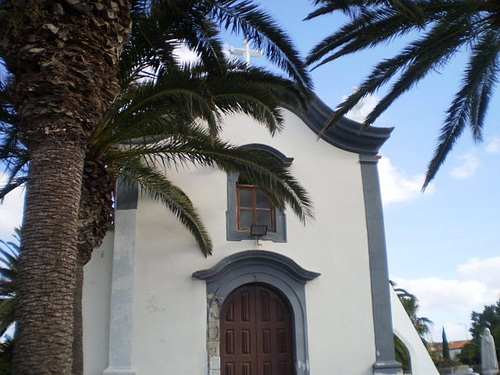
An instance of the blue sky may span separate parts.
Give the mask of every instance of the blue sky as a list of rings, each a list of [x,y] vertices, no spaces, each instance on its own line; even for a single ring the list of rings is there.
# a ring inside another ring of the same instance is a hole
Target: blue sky
[[[466,51],[440,72],[432,75],[420,83],[417,88],[401,97],[377,122],[376,126],[395,127],[391,137],[382,150],[379,166],[383,196],[390,278],[419,298],[421,307],[420,313],[435,322],[433,333],[429,339],[440,340],[442,325],[446,328],[448,340],[466,339],[465,325],[470,327],[470,312],[482,310],[484,305],[493,303],[500,298],[500,220],[499,216],[500,196],[497,192],[500,166],[500,140],[498,94],[493,98],[487,119],[483,143],[476,145],[472,142],[470,133],[466,132],[440,171],[436,179],[423,195],[420,191],[423,175],[433,152],[445,111],[459,83]],[[369,73],[374,63],[398,50],[402,43],[394,44],[347,57],[319,68],[312,73],[316,92],[320,98],[333,108]],[[287,31],[304,56],[319,41],[340,26],[343,16],[325,16],[319,19],[305,22],[301,20],[313,9],[308,0],[268,0],[261,3]],[[21,217],[21,192],[14,192],[0,208],[0,239],[8,239]],[[228,44],[241,47],[243,39],[234,37],[226,39]],[[378,97],[366,99],[365,108],[374,104]],[[251,63],[260,64],[263,59],[254,59]]]

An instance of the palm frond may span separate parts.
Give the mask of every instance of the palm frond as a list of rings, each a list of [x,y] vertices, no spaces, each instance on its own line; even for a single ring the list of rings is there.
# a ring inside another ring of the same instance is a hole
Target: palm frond
[[[166,179],[166,177],[151,166],[146,164],[139,158],[128,157],[120,160],[117,170],[120,175],[131,181],[135,181],[141,186],[141,191],[156,200],[164,204],[191,233],[195,238],[201,250],[206,256],[212,253],[212,243],[208,233],[196,210],[187,195],[179,188]]]
[[[27,174],[28,164],[28,154],[26,148],[20,139],[17,125],[19,120],[18,116],[13,107],[12,100],[8,90],[8,86],[4,83],[0,81],[0,161],[4,166],[7,177],[7,181],[0,188],[0,200],[3,200],[8,193],[25,183]]]
[[[163,1],[150,1],[145,4],[133,5],[132,12],[133,24],[132,35],[121,56],[120,77],[122,88],[126,88],[131,83],[146,78],[154,78],[159,70],[163,69],[168,71],[175,70],[180,66],[176,53],[182,46],[186,46],[199,56],[201,62],[207,71],[218,72],[224,70],[226,62],[222,50],[222,43],[218,36],[218,26],[209,20],[207,12],[194,1]]]
[[[209,73],[200,67],[188,67],[175,71],[161,73],[156,80],[149,80],[137,83],[126,90],[122,94],[108,110],[93,133],[92,150],[100,150],[141,137],[154,137],[165,133],[170,134],[173,128],[180,132],[188,124],[200,119],[206,123],[212,136],[216,136],[220,130],[221,116],[233,113],[242,113],[250,116],[267,127],[273,134],[282,127],[281,106],[298,107],[305,104],[300,90],[290,80],[280,77],[261,68],[247,68],[240,64],[231,64],[229,69],[221,73]]]
[[[224,69],[225,60],[222,49],[222,43],[218,36],[219,30],[219,25],[210,19],[210,4],[206,1],[158,1],[153,3],[153,7],[152,17],[162,30],[168,30],[172,39],[181,41],[198,55],[203,66],[209,71],[216,72]]]
[[[358,0],[315,0],[312,5],[319,5],[319,8],[308,15],[306,19],[311,19],[323,15],[331,13],[335,11],[339,11],[352,18],[358,17],[365,9],[371,6],[379,8],[384,1]]]
[[[326,4],[320,6],[316,9],[308,14],[303,20],[304,21],[310,20],[320,16],[332,13],[337,10],[339,10],[337,5],[330,2]],[[313,5],[318,5],[319,2],[315,1]]]
[[[219,24],[225,29],[230,31],[236,34],[240,33],[258,49],[262,49],[267,58],[274,63],[284,71],[302,88],[303,92],[307,94],[307,91],[312,88],[312,84],[308,74],[298,52],[295,48],[289,36],[285,34],[275,21],[266,13],[259,9],[257,5],[251,1],[243,0],[220,0],[209,2],[211,9],[210,14],[213,20]]]
[[[392,9],[384,9],[380,10],[366,10],[362,15],[341,27],[338,31],[327,37],[317,44],[310,52],[306,60],[306,64],[310,65],[316,62],[321,61],[312,68],[315,69],[342,56],[364,50],[368,48],[372,48],[383,43],[388,42],[409,32],[417,26],[408,19],[403,17]]]
[[[12,100],[8,91],[8,86],[0,81],[0,132],[4,132],[8,129],[17,121],[17,117],[13,108]]]
[[[477,91],[472,91],[474,96],[472,103],[470,121],[473,137],[476,141],[482,141],[482,131],[486,114],[500,71],[499,61],[500,43],[499,33],[491,32],[482,36],[476,45],[474,45],[470,64],[467,71],[471,76],[477,75],[480,82],[477,86]],[[474,77],[469,77],[470,81],[475,81]]]
[[[0,337],[4,335],[7,330],[15,321],[15,307],[17,303],[17,297],[13,297],[8,299],[0,300]]]
[[[313,1],[313,5],[319,5],[319,8],[310,13],[304,20],[308,20],[337,11],[340,11],[352,18],[357,18],[364,14],[368,9],[372,8],[377,11],[386,9],[390,9],[407,18],[412,20],[413,23],[419,23],[423,25],[425,21],[425,16],[423,11],[419,5],[420,1],[396,0],[381,1],[379,0],[319,0],[317,1]]]
[[[299,108],[301,107],[306,108],[307,104],[307,100],[304,96],[302,92],[293,81],[259,67],[248,67],[242,64],[231,64],[228,69],[224,74],[224,80],[234,81],[233,87],[227,87],[232,90],[236,88],[250,90],[257,96],[258,90],[272,93],[275,97],[275,102],[280,106],[285,105],[289,107]],[[209,75],[206,80],[216,80],[220,82],[220,78],[215,75]]]
[[[424,189],[437,171],[456,140],[462,133],[465,126],[470,124],[474,140],[480,140],[486,111],[497,80],[498,69],[497,62],[492,63],[498,54],[499,8],[496,2],[477,0],[458,1],[454,0],[316,0],[312,2],[319,7],[306,18],[309,19],[339,11],[347,14],[351,19],[336,32],[318,43],[311,51],[307,60],[308,64],[316,63],[315,68],[345,55],[378,46],[383,42],[389,42],[412,31],[418,37],[393,57],[378,63],[368,77],[364,79],[358,90],[339,104],[323,128],[322,132],[337,122],[345,115],[364,97],[377,91],[383,86],[395,79],[389,91],[365,119],[362,130],[369,126],[401,95],[412,88],[431,72],[441,69],[459,52],[471,48],[472,54],[471,60],[477,66],[476,73],[482,77],[480,81],[473,81],[472,74],[470,83],[463,82],[461,90],[457,94],[448,111],[435,154],[429,166]],[[468,76],[471,71],[468,67],[464,75]],[[483,71],[484,66],[490,67]]]
[[[131,157],[146,156],[150,161],[151,165],[156,162],[171,168],[177,165],[183,165],[188,163],[198,166],[215,166],[224,171],[242,173],[254,184],[261,188],[279,208],[283,209],[286,205],[290,206],[296,215],[304,222],[309,218],[313,218],[312,203],[306,191],[286,169],[276,160],[268,155],[241,147],[234,146],[213,138],[202,129],[192,127],[189,134],[176,135],[153,144],[143,144],[113,151],[112,158],[118,163]]]
[[[474,32],[476,28],[463,20],[450,24],[438,24],[432,30],[419,40],[413,43],[404,50],[404,54],[411,57],[401,76],[390,89],[389,93],[385,95],[367,117],[363,125],[368,126],[374,122],[399,96],[413,87],[429,73],[443,67],[455,53],[457,49],[470,41],[475,37]]]
[[[425,35],[405,48],[399,54],[376,65],[371,74],[363,81],[358,90],[351,95],[337,107],[325,125],[323,132],[337,122],[353,108],[363,97],[376,92],[400,71],[402,71],[401,77],[395,82],[391,89],[368,115],[364,123],[364,128],[371,125],[401,94],[409,90],[429,73],[441,67],[455,54],[456,50],[474,38],[477,27],[463,20],[450,24],[438,23]]]
[[[429,164],[423,188],[425,189],[434,177],[466,126],[470,124],[475,140],[481,140],[482,128],[484,124],[484,117],[500,70],[498,58],[500,50],[498,35],[495,31],[484,35],[481,39],[473,48],[473,52],[462,81],[462,87],[457,93],[447,113],[445,124],[442,129],[434,155]]]
[[[8,166],[7,180],[0,188],[0,200],[3,200],[7,194],[18,188],[22,186],[27,182],[28,176],[27,170],[28,166],[26,161],[22,160],[18,165],[14,159]],[[11,166],[16,163],[15,167]]]
[[[205,120],[211,129],[217,128],[217,122],[214,112],[214,105],[202,95],[202,87],[195,81],[180,75],[164,75],[165,79],[160,79],[155,82],[149,81],[138,84],[134,89],[133,98],[124,105],[121,104],[127,99],[123,98],[112,105],[95,131],[93,136],[95,140],[94,144],[96,149],[101,149],[106,145],[118,144],[127,139],[131,139],[140,135],[144,135],[144,127],[152,122],[163,123],[166,116],[175,116],[179,114],[192,120],[199,118]]]
[[[27,180],[29,159],[28,158],[28,154],[25,148],[21,148],[11,147],[10,142],[4,138],[3,141],[5,141],[4,146],[0,145],[0,160],[4,165],[6,171],[7,179],[5,183],[0,188],[0,200],[3,200],[8,193],[25,184]]]

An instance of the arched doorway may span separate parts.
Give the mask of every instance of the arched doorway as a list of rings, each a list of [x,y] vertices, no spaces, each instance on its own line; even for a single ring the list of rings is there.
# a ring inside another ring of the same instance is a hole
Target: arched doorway
[[[307,282],[316,279],[321,274],[306,270],[289,258],[280,254],[269,251],[257,250],[250,250],[235,253],[223,259],[212,268],[194,272],[193,277],[206,281],[207,315],[207,335],[208,373],[219,374],[221,371],[221,354],[222,350],[221,339],[221,312],[224,302],[228,300],[229,296],[240,287],[254,283],[262,284],[279,291],[279,295],[285,299],[292,313],[294,357],[294,375],[310,375],[309,364],[307,335],[306,294],[305,287]]]
[[[289,306],[284,297],[273,289],[263,284],[253,283],[241,286],[234,290],[225,300],[221,310],[220,320],[221,334],[221,349],[222,375],[295,375],[293,319],[293,315]]]

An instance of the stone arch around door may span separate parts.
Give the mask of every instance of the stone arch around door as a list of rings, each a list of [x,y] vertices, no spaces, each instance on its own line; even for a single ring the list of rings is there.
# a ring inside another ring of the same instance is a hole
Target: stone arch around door
[[[196,272],[192,275],[201,280],[205,280],[207,288],[207,348],[209,368],[209,374],[214,375],[220,374],[221,365],[220,356],[220,314],[223,303],[232,291],[243,285],[255,283],[266,284],[279,291],[288,302],[293,314],[293,319],[295,371],[296,375],[309,375],[305,287],[305,283],[317,277],[321,274],[306,270],[286,256],[268,251],[250,250],[231,255],[225,258],[212,268]]]

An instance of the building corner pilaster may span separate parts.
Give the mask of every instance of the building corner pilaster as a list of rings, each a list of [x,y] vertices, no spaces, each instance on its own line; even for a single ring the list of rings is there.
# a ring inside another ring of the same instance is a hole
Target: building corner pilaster
[[[376,362],[373,367],[373,375],[401,375],[403,374],[402,367],[401,363],[398,362],[394,360],[392,361],[384,361],[386,362],[378,361]]]
[[[402,365],[395,360],[394,338],[392,320],[388,269],[381,193],[377,165],[379,156],[375,155],[360,154],[360,159],[366,218],[371,288],[373,319],[375,339],[376,362],[373,366],[373,375],[402,375]]]
[[[125,184],[120,178],[117,183],[117,195],[115,217],[115,223],[111,291],[109,333],[109,352],[108,367],[103,371],[103,375],[136,375],[136,370],[132,367],[133,305],[134,283],[135,253],[138,194],[137,184]]]

